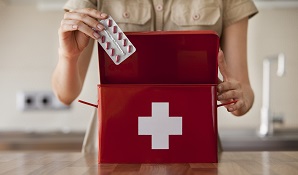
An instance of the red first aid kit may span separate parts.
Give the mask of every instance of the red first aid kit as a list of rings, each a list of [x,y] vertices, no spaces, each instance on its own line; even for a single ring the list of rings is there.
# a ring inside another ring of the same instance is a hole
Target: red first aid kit
[[[178,31],[168,32],[132,32],[124,33],[136,49],[134,53],[118,65],[113,61],[102,47],[98,46],[100,78],[101,83],[98,87],[99,147],[98,154],[99,163],[198,163],[217,162],[217,96],[216,85],[218,80],[217,71],[217,58],[219,46],[219,38],[217,34],[211,31]]]

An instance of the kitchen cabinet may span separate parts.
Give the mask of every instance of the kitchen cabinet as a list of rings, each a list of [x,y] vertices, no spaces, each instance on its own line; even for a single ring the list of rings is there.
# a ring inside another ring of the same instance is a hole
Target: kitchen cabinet
[[[79,151],[81,150],[84,137],[84,132],[72,132],[68,133],[56,132],[46,132],[42,133],[32,132],[27,133],[25,132],[0,132],[0,151],[8,150],[21,151],[34,151],[38,150],[47,151]]]

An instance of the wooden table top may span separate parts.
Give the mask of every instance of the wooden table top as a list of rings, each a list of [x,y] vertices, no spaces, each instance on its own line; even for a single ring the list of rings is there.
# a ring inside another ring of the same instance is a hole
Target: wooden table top
[[[134,174],[147,175],[147,174],[154,175],[182,175],[197,174],[212,175],[216,174],[223,175],[251,175],[293,175],[298,174],[298,152],[224,152],[221,154],[219,163],[204,163],[166,164],[97,164],[97,154],[86,154],[75,152],[0,152],[0,175],[14,175],[19,174],[24,175],[28,174],[37,175],[45,174],[54,175],[67,175],[104,174],[102,175],[110,174],[114,175],[123,174],[136,175]]]

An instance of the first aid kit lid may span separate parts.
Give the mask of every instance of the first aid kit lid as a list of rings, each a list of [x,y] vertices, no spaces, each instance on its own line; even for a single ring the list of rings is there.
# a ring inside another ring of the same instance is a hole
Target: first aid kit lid
[[[117,65],[111,60],[107,52],[99,45],[98,48],[99,63],[100,83],[103,84],[217,84],[218,79],[217,70],[217,60],[219,45],[219,37],[215,32],[211,31],[162,31],[158,32],[126,32],[125,34],[137,50],[124,61],[121,64]]]

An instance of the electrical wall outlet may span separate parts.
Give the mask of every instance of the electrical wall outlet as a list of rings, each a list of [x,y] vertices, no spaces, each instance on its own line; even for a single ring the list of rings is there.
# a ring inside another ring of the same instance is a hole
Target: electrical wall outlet
[[[17,104],[17,109],[23,111],[42,110],[57,110],[68,109],[71,107],[66,105],[65,105],[58,100],[52,91],[20,91],[22,92],[18,92],[16,96]]]

